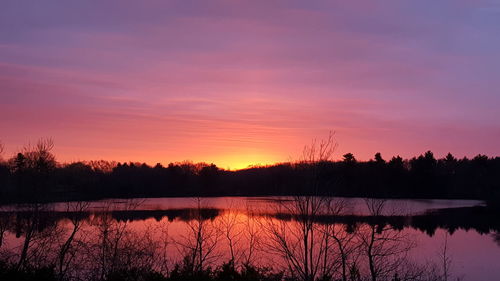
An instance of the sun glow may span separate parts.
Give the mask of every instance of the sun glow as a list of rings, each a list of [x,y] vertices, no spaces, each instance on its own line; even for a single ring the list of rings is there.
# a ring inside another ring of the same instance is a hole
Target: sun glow
[[[255,154],[249,153],[247,154],[240,154],[228,155],[215,160],[214,162],[218,167],[229,170],[238,170],[248,168],[254,166],[262,166],[272,164],[279,162],[282,162],[286,159],[279,159],[275,156],[263,154]]]

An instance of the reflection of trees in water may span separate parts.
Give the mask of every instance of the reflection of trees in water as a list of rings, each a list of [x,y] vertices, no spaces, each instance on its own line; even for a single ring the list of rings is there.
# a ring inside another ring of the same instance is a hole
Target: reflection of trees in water
[[[412,264],[407,257],[408,253],[414,245],[413,240],[404,233],[393,227],[384,223],[360,224],[349,227],[317,221],[318,216],[338,216],[343,214],[345,206],[341,200],[333,200],[329,198],[308,196],[298,196],[292,201],[279,205],[286,210],[278,210],[278,213],[288,213],[290,220],[280,220],[270,216],[263,224],[266,234],[264,241],[264,250],[271,254],[281,258],[289,276],[294,279],[305,280],[329,279],[340,280],[360,280],[364,276],[368,276],[372,281],[394,278],[398,280],[422,280],[424,273],[423,269]],[[385,200],[366,200],[371,216],[376,217],[384,215]]]
[[[239,248],[239,244],[241,240],[242,233],[242,229],[238,228],[241,223],[237,212],[231,202],[229,202],[228,207],[221,216],[219,220],[218,227],[222,232],[222,234],[227,244],[229,250],[230,258],[229,264],[234,265],[239,259],[241,254]]]
[[[47,206],[41,204],[33,203],[22,207],[26,209],[26,211],[15,217],[13,228],[14,228],[16,237],[22,238],[22,243],[18,246],[20,254],[11,256],[12,260],[17,258],[16,265],[17,269],[27,268],[33,264],[43,264],[48,258],[48,254],[53,251],[55,246],[53,242],[58,240],[61,235],[61,230],[57,221],[52,217],[46,215],[42,216],[42,213],[47,215]]]
[[[407,262],[407,257],[408,253],[415,245],[411,239],[404,233],[396,229],[389,225],[383,224],[364,224],[358,231],[359,242],[361,251],[365,254],[368,264],[369,271],[372,281],[381,280],[386,280],[397,274],[405,276],[408,274],[407,269],[404,267]],[[366,202],[370,215],[376,217],[384,215],[385,204],[385,200],[375,199],[367,199]]]
[[[185,234],[181,234],[179,238],[174,241],[179,247],[180,251],[184,258],[184,268],[186,268],[192,272],[203,272],[207,265],[211,264],[219,256],[216,252],[216,247],[220,240],[222,233],[222,231],[215,225],[214,220],[209,220],[204,216],[203,207],[203,203],[201,198],[195,198],[196,209],[192,209],[192,215],[193,219],[186,222],[187,229]]]
[[[84,224],[83,218],[83,214],[88,208],[90,204],[87,202],[77,202],[73,203],[66,203],[65,210],[70,214],[68,217],[69,224],[64,232],[67,236],[66,238],[61,240],[62,244],[60,244],[55,268],[59,280],[69,279],[67,276],[72,273],[71,269],[76,266],[75,262],[80,258],[78,254],[82,248],[82,243],[83,238],[78,235]]]
[[[223,211],[215,208],[203,207],[201,208],[186,208],[180,209],[158,210],[127,210],[111,211],[113,218],[120,221],[142,221],[153,217],[156,221],[160,221],[164,218],[171,222],[175,220],[180,220],[186,222],[188,222],[199,217],[203,219],[215,219]],[[102,213],[105,215],[108,213],[104,212]]]
[[[260,245],[262,241],[261,237],[262,231],[256,217],[252,216],[251,210],[247,207],[245,217],[243,221],[241,222],[242,226],[243,240],[246,241],[246,246],[241,252],[241,257],[243,265],[253,265],[258,253]]]
[[[4,243],[4,237],[7,231],[11,228],[12,216],[13,216],[10,212],[6,212],[4,207],[0,206],[0,214],[1,212],[0,219],[0,250],[1,250]]]
[[[323,224],[344,224],[348,229],[352,229],[361,224],[372,224],[387,225],[397,230],[402,230],[406,228],[411,228],[422,232],[432,237],[435,233],[437,229],[444,229],[451,235],[457,230],[473,230],[481,234],[487,234],[500,231],[500,222],[497,218],[498,214],[485,207],[478,206],[474,207],[452,208],[432,210],[422,214],[410,215],[399,215],[395,213],[373,216],[375,215],[335,215],[321,214],[313,218],[315,222]],[[274,213],[269,215],[279,219],[288,221],[293,219],[292,215],[284,212]]]
[[[155,249],[160,248],[159,241],[154,238],[149,228],[143,230],[139,232],[131,230],[129,221],[116,220],[112,216],[112,211],[113,207],[111,204],[106,206],[109,210],[104,210],[103,214],[92,218],[90,222],[90,227],[87,232],[88,233],[85,252],[86,258],[90,262],[87,268],[92,280],[105,280],[111,273],[123,270],[127,270],[137,268],[154,268],[154,262],[156,258]],[[125,205],[127,211],[133,210],[139,206],[139,202],[130,199]]]
[[[155,254],[158,242],[150,236],[150,231],[134,232],[129,229],[128,222],[119,221],[112,218],[110,212],[106,215],[88,216],[86,212],[89,204],[80,202],[66,204],[66,219],[49,216],[57,213],[48,211],[48,205],[32,204],[22,206],[23,211],[12,215],[13,220],[10,226],[15,236],[19,238],[18,244],[9,249],[2,249],[1,261],[10,264],[17,270],[27,270],[46,267],[53,268],[54,274],[59,280],[79,280],[84,276],[90,280],[105,280],[110,273],[119,270],[133,268],[152,268],[153,261],[157,260]],[[126,205],[133,209],[136,204],[132,202]],[[109,210],[113,209],[110,205]]]
[[[493,239],[500,247],[500,232],[496,232],[492,234]]]
[[[327,206],[327,201],[325,197],[303,196],[297,196],[293,201],[280,204],[278,208],[282,208],[294,218],[290,221],[278,220],[271,218],[264,221],[262,225],[268,235],[263,240],[263,245],[268,253],[280,256],[286,265],[289,274],[294,278],[298,278],[302,280],[314,280],[320,276],[329,276],[336,264],[335,260],[329,259],[329,254],[332,246],[329,240],[328,228],[322,228],[314,222],[313,218],[321,213]]]
[[[412,228],[433,236],[437,229],[444,229],[451,235],[457,230],[473,230],[481,234],[487,234],[500,232],[500,222],[497,218],[498,214],[484,207],[472,207],[452,208],[432,210],[422,214],[410,215],[401,215],[395,214],[378,216],[341,214],[337,215],[328,215],[327,211],[313,217],[314,222],[322,224],[340,224],[345,225],[346,229],[352,231],[358,224],[387,224],[395,229],[402,230],[406,228]],[[178,221],[187,222],[193,220],[198,212],[196,208],[186,208],[182,209],[154,210],[115,210],[111,211],[112,218],[119,221],[139,222],[152,219],[159,222],[166,218],[169,222]],[[0,232],[12,231],[12,223],[17,216],[25,216],[24,211],[9,211],[0,209]],[[56,220],[70,220],[75,214],[71,211],[53,211],[44,207],[37,212],[42,216],[50,217]],[[245,210],[248,215],[257,219],[271,216],[277,219],[288,221],[293,219],[292,215],[283,211],[283,210],[271,213],[261,213],[250,210]],[[226,210],[203,207],[200,211],[202,218],[213,220],[222,215]],[[103,215],[108,216],[108,212],[102,211],[87,211],[77,214],[84,220],[89,220],[91,216],[94,217]],[[333,199],[338,202],[342,199]]]
[[[412,263],[408,258],[408,252],[414,245],[414,241],[400,230],[413,223],[411,219],[401,217],[393,221],[390,215],[381,211],[385,208],[383,200],[367,200],[371,216],[364,217],[346,216],[344,201],[330,198],[300,196],[291,201],[282,201],[276,215],[264,216],[253,214],[251,210],[241,211],[237,206],[226,211],[204,208],[202,201],[197,200],[191,209],[166,211],[165,219],[161,220],[161,211],[137,211],[139,203],[130,200],[120,212],[111,203],[97,213],[90,213],[85,203],[68,204],[62,212],[53,212],[47,205],[34,204],[24,206],[23,212],[6,212],[0,218],[8,233],[17,234],[19,244],[2,245],[0,257],[20,268],[37,267],[53,265],[59,280],[75,280],[82,278],[93,280],[106,280],[113,272],[148,268],[169,275],[172,264],[183,263],[184,268],[194,272],[206,270],[209,266],[217,266],[226,261],[235,268],[242,268],[246,265],[266,265],[260,257],[272,257],[272,267],[276,270],[285,270],[288,277],[303,280],[331,279],[336,280],[388,280],[430,280],[430,272],[449,271],[439,262],[434,266],[438,269]],[[182,228],[173,234],[169,232],[169,225],[172,219]],[[134,223],[139,219],[151,218],[162,221]],[[435,280],[441,280],[450,274],[434,274]]]

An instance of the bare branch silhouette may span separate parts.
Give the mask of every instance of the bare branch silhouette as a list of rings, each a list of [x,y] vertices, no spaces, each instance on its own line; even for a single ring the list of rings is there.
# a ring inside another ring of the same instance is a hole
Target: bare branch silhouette
[[[214,223],[203,216],[203,203],[201,198],[195,198],[196,209],[192,210],[194,219],[186,222],[187,229],[187,233],[176,240],[173,241],[181,247],[181,251],[185,257],[184,261],[187,268],[192,272],[200,273],[215,259],[217,259],[220,255],[216,253],[216,247],[220,240],[222,233],[214,224]]]
[[[358,232],[360,241],[362,245],[362,249],[365,254],[368,261],[369,270],[372,281],[380,280],[384,280],[392,277],[392,275],[397,274],[399,269],[407,262],[406,258],[408,253],[415,245],[406,234],[399,231],[383,223],[376,223],[367,224]],[[386,200],[382,199],[366,199],[365,202],[371,216],[375,218],[383,216],[386,205]]]

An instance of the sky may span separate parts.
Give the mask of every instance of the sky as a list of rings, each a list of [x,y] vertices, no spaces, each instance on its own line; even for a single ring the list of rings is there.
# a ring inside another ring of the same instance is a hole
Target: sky
[[[26,144],[48,136],[55,141],[55,154],[60,162],[102,159],[166,164],[185,160],[214,163],[223,168],[238,169],[253,164],[268,164],[299,159],[303,146],[334,131],[338,147],[334,158],[351,151],[359,160],[368,160],[378,151],[386,158],[396,155],[411,157],[432,149],[438,158],[449,152],[459,157],[479,154],[500,156],[500,0],[340,1],[251,0],[189,1],[127,1],[35,1],[3,0],[0,4],[0,140],[6,147],[5,157],[11,156]]]

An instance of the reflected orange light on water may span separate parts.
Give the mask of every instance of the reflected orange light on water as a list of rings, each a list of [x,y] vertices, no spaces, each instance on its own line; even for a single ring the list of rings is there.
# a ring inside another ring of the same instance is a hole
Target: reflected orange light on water
[[[449,236],[449,249],[458,269],[462,269],[475,280],[485,280],[482,268],[488,268],[488,274],[500,276],[494,261],[498,260],[498,248],[490,235],[481,235],[476,227],[465,231],[466,224],[457,228],[435,223],[432,219],[429,225],[422,225],[423,220],[410,217],[398,227],[398,220],[392,221],[396,226],[386,223],[370,223],[364,210],[359,208],[366,202],[358,198],[345,199],[335,198],[332,204],[344,204],[354,209],[345,209],[345,220],[337,213],[332,214],[328,208],[320,210],[318,217],[302,216],[296,212],[299,201],[308,198],[280,197],[253,198],[245,197],[219,197],[215,198],[161,198],[139,199],[114,199],[90,202],[87,212],[81,214],[82,228],[76,237],[88,247],[80,253],[87,262],[102,254],[95,249],[109,249],[110,243],[116,243],[117,252],[128,257],[132,252],[137,259],[154,256],[154,264],[161,271],[164,265],[171,269],[195,249],[201,249],[195,242],[200,240],[206,255],[205,266],[218,266],[234,257],[236,264],[243,264],[249,260],[254,265],[271,267],[277,269],[289,270],[282,246],[286,243],[290,248],[291,254],[300,256],[304,233],[304,223],[312,223],[314,231],[307,232],[313,237],[311,244],[315,257],[328,253],[328,261],[334,261],[340,257],[336,242],[326,237],[334,237],[342,241],[344,249],[353,249],[360,271],[366,273],[366,242],[372,234],[378,236],[376,251],[402,249],[404,255],[419,263],[426,263],[434,257],[435,250],[442,246],[442,237],[446,231]],[[68,216],[66,203],[49,204],[43,219],[48,221],[36,234],[37,238],[50,239],[42,246],[58,247],[50,235],[66,235],[72,230],[72,223]],[[387,208],[401,210],[394,218],[407,214],[419,214],[430,208],[470,206],[478,203],[471,201],[435,200],[418,201],[414,200],[389,200],[377,199],[388,204]],[[39,219],[34,212],[19,217],[20,206],[13,206],[1,213],[3,221],[20,220],[21,228]],[[18,237],[13,222],[5,235],[5,249],[16,255],[25,239],[23,230]],[[406,249],[406,242],[417,246]],[[361,215],[356,218],[350,216],[351,212]],[[396,257],[398,253],[392,252],[391,257]],[[407,210],[402,209],[401,205],[406,206]],[[201,240],[198,235],[203,235]]]

